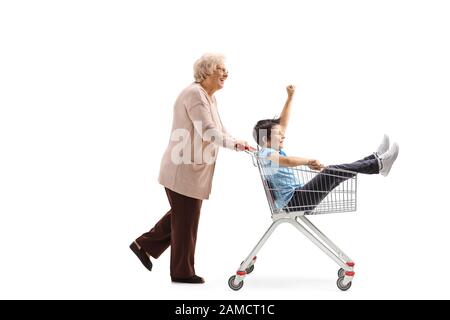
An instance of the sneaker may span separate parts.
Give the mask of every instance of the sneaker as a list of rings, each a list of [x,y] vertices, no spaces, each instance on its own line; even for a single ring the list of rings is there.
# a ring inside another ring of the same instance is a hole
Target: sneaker
[[[388,151],[389,147],[389,136],[385,134],[384,135],[382,141],[377,150],[375,153],[377,157],[379,157],[383,154]]]
[[[381,168],[379,173],[384,176],[388,175],[390,170],[398,155],[399,151],[399,145],[395,142],[390,149],[386,152],[384,154],[380,155]]]

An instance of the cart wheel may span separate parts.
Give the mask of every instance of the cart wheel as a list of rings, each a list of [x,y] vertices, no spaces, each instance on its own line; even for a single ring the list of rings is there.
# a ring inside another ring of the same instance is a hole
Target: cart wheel
[[[345,270],[342,268],[341,267],[338,271],[338,277],[343,277],[345,274]]]
[[[350,282],[346,285],[344,286],[342,283],[344,279],[344,276],[340,277],[339,277],[337,281],[337,286],[340,290],[345,291],[346,291],[351,287],[352,283],[353,282]]]
[[[237,285],[238,286],[234,285],[234,281],[236,277],[235,275],[234,275],[230,277],[228,281],[228,284],[231,289],[236,291],[240,290],[243,286],[244,285],[244,281],[242,281]]]

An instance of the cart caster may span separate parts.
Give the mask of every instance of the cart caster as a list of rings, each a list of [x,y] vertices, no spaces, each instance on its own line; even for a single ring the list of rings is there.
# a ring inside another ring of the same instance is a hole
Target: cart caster
[[[339,278],[344,276],[345,274],[345,270],[342,268],[341,267],[338,271],[338,276]]]
[[[234,281],[236,277],[235,275],[234,275],[230,277],[228,281],[228,284],[231,289],[236,291],[240,290],[243,286],[244,285],[244,281],[243,280],[237,285],[238,286],[234,285]]]
[[[339,277],[337,281],[337,286],[340,290],[345,291],[346,291],[351,287],[352,283],[351,281],[346,285],[344,286],[343,284],[344,276],[340,277]]]

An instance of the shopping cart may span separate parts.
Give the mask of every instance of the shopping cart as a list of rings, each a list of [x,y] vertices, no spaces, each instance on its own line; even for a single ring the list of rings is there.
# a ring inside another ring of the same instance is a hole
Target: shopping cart
[[[286,168],[303,186],[300,190],[296,192],[288,205],[282,208],[277,208],[276,201],[278,189],[271,184],[269,177],[274,172],[266,165],[267,159],[259,157],[257,153],[247,151],[252,157],[254,166],[258,167],[270,209],[273,222],[257,244],[240,266],[235,275],[230,277],[228,283],[231,289],[238,290],[243,287],[245,276],[251,273],[254,269],[257,254],[277,227],[283,223],[290,223],[295,227],[340,266],[338,273],[337,287],[343,291],[348,290],[351,286],[354,275],[354,262],[337,246],[306,218],[307,215],[356,211],[357,174],[355,172],[338,169],[331,166],[319,171],[312,170],[305,166]]]

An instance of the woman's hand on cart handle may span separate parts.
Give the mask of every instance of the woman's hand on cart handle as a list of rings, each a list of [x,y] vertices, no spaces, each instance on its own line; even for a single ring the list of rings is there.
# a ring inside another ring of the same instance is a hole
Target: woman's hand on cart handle
[[[238,140],[237,142],[236,140],[235,149],[237,151],[251,151],[253,152],[258,150],[249,145],[246,141]]]

